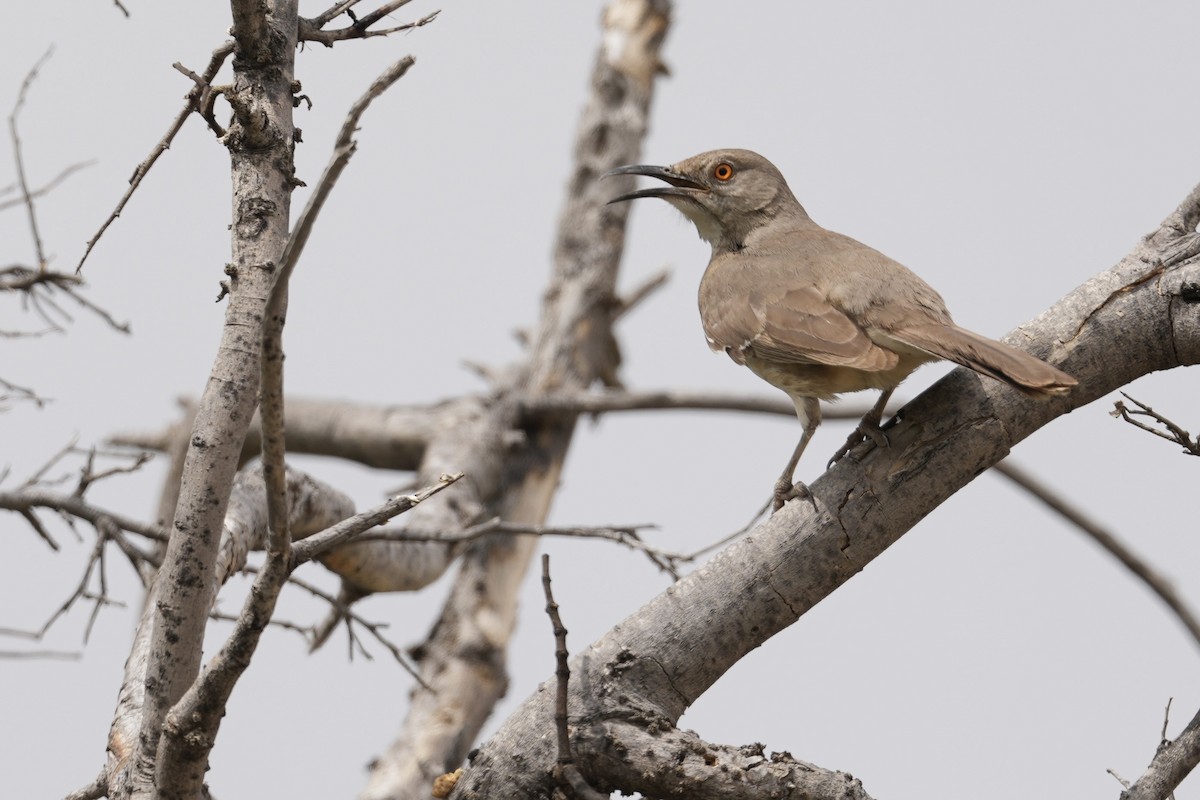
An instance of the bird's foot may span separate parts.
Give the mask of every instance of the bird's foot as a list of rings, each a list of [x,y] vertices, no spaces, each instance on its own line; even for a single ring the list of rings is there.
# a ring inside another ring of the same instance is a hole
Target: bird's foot
[[[881,426],[876,423],[865,420],[859,423],[843,445],[836,451],[827,464],[827,468],[830,468],[853,449],[869,440],[876,446],[882,448],[890,446],[889,440]]]
[[[809,500],[815,511],[816,507],[815,499],[806,484],[799,482],[793,484],[787,479],[782,477],[775,482],[772,503],[773,509],[772,513],[779,511],[790,500],[797,498],[804,498]]]

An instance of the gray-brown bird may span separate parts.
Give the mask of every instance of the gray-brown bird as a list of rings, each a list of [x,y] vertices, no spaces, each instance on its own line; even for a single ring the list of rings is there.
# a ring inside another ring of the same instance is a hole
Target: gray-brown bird
[[[815,224],[795,197],[777,167],[755,152],[726,148],[699,154],[671,166],[629,165],[610,171],[606,176],[631,174],[659,178],[668,185],[621,194],[610,203],[652,196],[668,201],[693,222],[702,238],[711,244],[713,254],[699,286],[699,311],[710,348],[723,352],[790,396],[804,432],[773,491],[776,511],[789,499],[809,494],[804,483],[792,484],[795,467],[821,419],[820,400],[831,400],[841,393],[879,388],[880,398],[830,464],[868,436],[881,447],[888,442],[879,425],[884,407],[894,388],[921,364],[938,359],[949,360],[1035,396],[1061,395],[1077,384],[1074,378],[1030,354],[956,326],[939,294],[909,269],[864,244]]]

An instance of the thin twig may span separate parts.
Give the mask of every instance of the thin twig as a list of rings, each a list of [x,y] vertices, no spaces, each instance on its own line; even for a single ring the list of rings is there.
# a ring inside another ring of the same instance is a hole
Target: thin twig
[[[644,543],[639,536],[639,531],[657,527],[649,524],[618,526],[586,526],[558,527],[507,522],[497,516],[459,531],[445,532],[412,531],[405,529],[382,529],[364,534],[355,541],[362,542],[375,541],[410,542],[428,541],[455,544],[474,541],[490,534],[529,535],[546,537],[591,538],[615,542],[645,554],[655,565],[675,579],[679,578],[678,566],[692,560],[692,556],[668,551],[652,547]]]
[[[369,592],[360,589],[347,581],[342,581],[338,594],[331,604],[330,610],[325,617],[313,626],[313,635],[310,644],[310,653],[314,652],[322,646],[340,623],[345,619],[347,610],[359,600],[369,595]],[[353,632],[347,624],[349,636],[353,637]]]
[[[613,313],[613,322],[615,323],[634,309],[642,302],[656,291],[666,285],[671,275],[671,270],[665,267],[637,286],[620,300],[619,304]]]
[[[742,527],[716,541],[709,544],[687,555],[688,561],[693,561],[709,553],[722,548],[730,542],[738,539],[754,527],[773,505],[774,497],[769,497],[746,524]]]
[[[1149,433],[1182,446],[1185,453],[1200,457],[1200,434],[1194,440],[1188,432],[1171,420],[1154,411],[1151,407],[1139,401],[1122,391],[1123,396],[1139,408],[1131,410],[1121,401],[1115,401],[1112,416],[1121,418],[1128,423]],[[1134,418],[1138,416],[1150,417],[1169,432],[1167,434]]]
[[[340,598],[332,596],[306,581],[291,576],[288,581],[330,604],[338,611],[346,622],[348,632],[352,639],[358,641],[353,631],[353,624],[357,624],[366,629],[377,642],[390,652],[397,663],[425,689],[430,688],[400,648],[380,632],[388,627],[387,623],[369,621],[357,613]],[[360,651],[370,660],[371,654],[359,643]]]
[[[542,580],[546,605],[545,609],[551,621],[554,636],[556,669],[555,722],[557,745],[557,757],[554,773],[561,786],[579,800],[606,800],[607,796],[598,792],[590,786],[579,770],[572,754],[568,722],[568,694],[570,672],[568,662],[569,653],[566,642],[567,630],[564,626],[551,590],[550,559],[549,554],[542,554]]]
[[[190,114],[198,110],[201,91],[198,86],[194,86],[185,96],[185,105],[173,121],[167,132],[143,161],[139,163],[130,179],[128,188],[94,236],[88,241],[84,252],[76,268],[76,274],[80,273],[85,262],[99,240],[110,225],[119,217],[127,203],[157,159],[169,148],[174,138]],[[206,84],[211,84],[224,62],[233,51],[235,43],[228,41],[213,51],[208,65],[201,76]]]
[[[349,12],[352,7],[357,4],[361,0],[341,0],[332,6],[314,17],[307,20],[318,28],[321,28],[330,21],[343,13]]]
[[[357,148],[357,143],[353,138],[362,115],[373,101],[404,75],[415,62],[414,57],[406,56],[388,67],[355,102],[347,114],[334,145],[334,154],[315,187],[297,221],[280,257],[280,275],[276,283],[277,288],[281,283],[285,286],[302,252],[317,218],[334,185]]]
[[[285,471],[283,352],[282,339],[290,280],[307,240],[325,202],[357,147],[354,137],[363,114],[372,102],[405,74],[415,61],[410,55],[398,61],[385,70],[351,107],[335,142],[333,155],[307,202],[280,256],[279,272],[266,305],[262,326],[261,385],[260,413],[263,447],[262,453],[263,475],[267,493],[268,529],[268,552],[286,555],[291,545],[287,521],[287,497]]]
[[[77,275],[62,273],[45,269],[36,269],[17,264],[0,269],[0,291],[13,291],[24,292],[26,300],[49,326],[49,331],[60,332],[65,329],[50,315],[51,310],[65,323],[73,322],[73,318],[50,298],[55,290],[65,293],[81,306],[100,317],[116,330],[128,334],[130,330],[128,323],[118,323],[110,313],[87,300],[78,290],[84,281]],[[42,308],[42,304],[49,306],[49,310]]]
[[[98,451],[94,446],[88,449],[85,465],[80,472],[80,477],[74,493],[77,497],[81,497],[92,484],[104,479],[115,475],[130,474],[138,470],[153,458],[154,454],[146,451],[129,454],[121,453],[122,457],[126,455],[132,458],[131,463],[112,467],[98,472],[94,470],[94,461]]]
[[[298,633],[304,638],[306,642],[310,640],[312,630],[310,626],[305,626],[285,620],[272,617],[267,624],[269,626],[291,631]],[[218,621],[236,623],[240,620],[241,616],[213,610],[209,614],[209,618]]]
[[[69,660],[76,661],[81,658],[81,652],[77,652],[45,650],[35,650],[33,651],[0,651],[0,659],[17,660]]]
[[[20,138],[18,133],[17,120],[21,110],[25,103],[28,92],[40,69],[51,56],[54,49],[52,45],[35,64],[26,76],[19,91],[17,100],[9,117],[9,124],[17,175],[23,202],[27,210],[31,234],[34,243],[38,270],[46,269],[47,262],[38,228],[34,203],[27,179],[22,155]]]
[[[298,39],[302,41],[314,41],[331,48],[335,42],[351,39],[362,39],[389,35],[422,27],[431,23],[439,16],[441,10],[436,10],[414,22],[391,27],[371,30],[370,26],[386,15],[407,4],[411,0],[392,0],[375,11],[360,18],[355,18],[348,8],[355,3],[341,3],[342,9],[352,18],[352,24],[344,28],[326,31],[321,28],[330,20],[323,20],[324,14],[311,19],[301,18]]]
[[[68,177],[75,172],[95,164],[96,160],[90,160],[83,162],[79,162],[68,166],[48,182],[39,188],[29,192],[29,198],[34,199],[42,197],[54,189]],[[0,212],[18,205],[22,205],[25,201],[23,197],[5,201],[0,201]],[[0,190],[0,196],[8,191],[19,187],[15,185],[11,187],[5,187],[5,190]]]
[[[795,417],[795,405],[785,399],[758,395],[682,390],[657,390],[644,392],[621,391],[561,392],[523,398],[521,404],[523,413],[528,416],[545,413],[562,413],[569,412],[588,414],[627,411],[660,410],[704,410],[767,413]],[[859,420],[869,410],[865,405],[823,406],[822,415],[825,420]]]
[[[66,445],[53,455],[26,480],[21,486],[22,489],[30,487],[42,482],[46,474],[61,460],[68,455],[74,452],[78,439],[78,435],[72,437]]]
[[[296,543],[292,548],[292,568],[314,558],[327,550],[356,538],[362,533],[408,510],[452,485],[463,477],[462,472],[451,475],[441,475],[437,483],[411,494],[394,497],[374,508],[356,515]]]
[[[22,513],[31,512],[35,508],[49,508],[86,521],[95,526],[111,522],[116,528],[157,541],[167,541],[167,532],[158,526],[145,523],[92,505],[76,495],[58,492],[38,487],[23,487],[13,492],[0,492],[0,509]]]
[[[353,644],[364,657],[373,661],[373,656],[359,640],[353,630],[353,625],[357,624],[368,631],[374,639],[388,651],[399,665],[422,686],[428,688],[414,667],[405,656],[403,650],[381,633],[388,627],[388,623],[370,621],[355,612],[339,598],[333,596],[305,580],[290,575],[285,582],[293,585],[324,601],[339,612],[339,621],[344,619]],[[310,652],[316,648],[315,641],[317,630],[315,626],[306,626],[272,618],[268,624],[299,633],[310,646]],[[239,621],[240,616],[214,611],[209,613],[211,618],[235,623]],[[246,564],[240,571],[251,576],[259,574],[260,568]]]
[[[206,79],[186,67],[179,62],[173,62],[172,67],[182,74],[191,79],[200,93],[195,103],[195,109],[218,138],[223,138],[227,132],[216,120],[213,109],[214,95],[219,93]]]
[[[34,403],[39,408],[43,407],[50,401],[36,394],[32,389],[14,384],[0,377],[0,410],[6,410],[6,403],[17,401],[25,401]]]
[[[1120,541],[1117,537],[1068,501],[1035,478],[1022,468],[1008,461],[1002,461],[992,468],[1025,490],[1086,534],[1121,563],[1135,576],[1148,586],[1167,606],[1188,631],[1196,643],[1200,646],[1200,621],[1166,578],[1161,575]]]
[[[49,285],[60,289],[64,289],[82,284],[82,279],[75,275],[40,269],[15,264],[0,270],[0,291],[20,291],[29,292],[41,285]]]

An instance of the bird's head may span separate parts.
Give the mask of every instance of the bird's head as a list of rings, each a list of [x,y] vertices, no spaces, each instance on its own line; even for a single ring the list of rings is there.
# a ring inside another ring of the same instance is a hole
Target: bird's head
[[[715,250],[740,250],[754,231],[769,225],[782,215],[807,217],[777,168],[765,158],[751,151],[738,149],[722,149],[699,154],[671,166],[629,165],[610,170],[604,177],[623,175],[643,175],[660,179],[669,185],[652,187],[623,194],[608,202],[612,203],[647,197],[659,197],[671,203],[694,223],[702,239],[711,243]]]

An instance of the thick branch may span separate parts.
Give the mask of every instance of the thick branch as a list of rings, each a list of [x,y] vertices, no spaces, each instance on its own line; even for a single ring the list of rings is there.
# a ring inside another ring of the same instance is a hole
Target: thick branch
[[[1199,711],[1176,739],[1162,741],[1150,765],[1140,778],[1120,795],[1121,800],[1161,800],[1168,797],[1181,782],[1200,762],[1200,713]]]
[[[166,717],[159,753],[158,772],[169,774],[172,786],[195,784],[189,793],[173,791],[176,796],[188,798],[197,796],[228,700],[240,677],[249,666],[262,633],[270,622],[279,596],[291,572],[311,555],[331,542],[345,539],[408,510],[447,487],[460,476],[445,479],[412,495],[396,498],[371,511],[365,512],[314,535],[305,542],[311,545],[308,555],[296,548],[289,558],[289,552],[269,549],[265,565],[259,570],[232,633],[201,674]],[[288,511],[303,511],[303,503]],[[284,525],[294,522],[301,530],[300,520],[289,520]],[[259,492],[260,505],[264,493]]]
[[[345,401],[290,398],[286,400],[287,414],[285,432],[289,452],[339,457],[381,469],[416,470],[424,457],[427,444],[438,427],[437,421],[447,412],[453,415],[453,403],[441,403],[428,406],[382,406]],[[163,452],[170,450],[175,439],[175,425],[153,432],[123,432],[110,437],[109,443]],[[241,457],[245,461],[261,450],[261,429],[256,415],[247,434]]]
[[[957,370],[907,406],[902,420],[888,431],[891,447],[872,450],[858,460],[845,459],[810,486],[815,503],[792,502],[753,532],[612,629],[571,663],[588,695],[573,691],[574,700],[594,717],[621,713],[612,705],[593,710],[588,705],[623,697],[622,706],[646,709],[670,724],[739,659],[804,614],[886,549],[941,502],[1007,454],[1010,447],[1061,414],[1085,404],[1149,372],[1200,362],[1200,326],[1181,304],[1190,302],[1182,288],[1196,282],[1200,265],[1185,261],[1165,264],[1181,238],[1173,224],[1180,219],[1196,219],[1200,193],[1194,193],[1160,230],[1148,237],[1121,263],[1085,284],[1008,339],[1064,367],[1081,382],[1066,399],[1040,403],[975,373]],[[552,706],[543,692],[528,699],[475,758],[456,788],[454,798],[490,798],[495,792],[534,797],[548,793],[547,777],[555,755],[550,737]],[[640,766],[653,773],[653,761]]]
[[[575,164],[555,251],[555,267],[527,362],[512,372],[516,377],[502,387],[490,410],[500,438],[518,422],[512,395],[586,389],[597,381],[613,386],[619,357],[612,333],[617,272],[624,239],[625,209],[606,205],[609,195],[595,180],[608,169],[637,159],[646,128],[653,78],[660,71],[659,48],[668,25],[668,3],[645,0],[615,0],[605,12],[602,48],[592,78],[592,92],[581,121],[575,148]],[[534,542],[522,537],[488,537],[470,548],[443,613],[422,649],[421,674],[434,691],[416,691],[399,740],[377,761],[363,798],[415,797],[427,794],[434,778],[457,767],[497,699],[505,692],[504,651],[515,621],[517,592],[533,552]],[[556,488],[576,417],[570,413],[527,430],[523,446],[507,452],[503,496],[493,507],[507,522],[543,523]],[[473,476],[469,463],[458,467]]]
[[[131,774],[125,764],[110,763],[110,789],[122,797],[127,779],[134,796],[194,797],[202,785],[203,769],[168,773],[156,769],[164,760],[157,747],[168,709],[182,697],[199,673],[203,637],[212,601],[212,579],[222,523],[245,434],[257,401],[263,312],[287,234],[293,171],[292,81],[297,21],[296,0],[275,0],[266,4],[234,0],[234,36],[237,46],[230,100],[235,115],[226,140],[231,155],[233,186],[231,293],[218,353],[197,413],[184,466],[182,485],[171,538],[155,586],[149,650],[145,667],[146,687]]]
[[[796,759],[786,752],[776,752],[768,756],[760,743],[739,747],[711,744],[703,741],[694,732],[681,730],[635,715],[634,720],[590,726],[581,732],[576,747],[579,759],[585,763],[589,775],[604,775],[605,781],[598,786],[607,793],[618,789],[625,793],[636,791],[647,797],[675,797],[683,791],[690,800],[759,800],[766,798],[785,800],[815,800],[822,798],[841,800],[871,800],[861,782],[846,772],[830,770]]]

